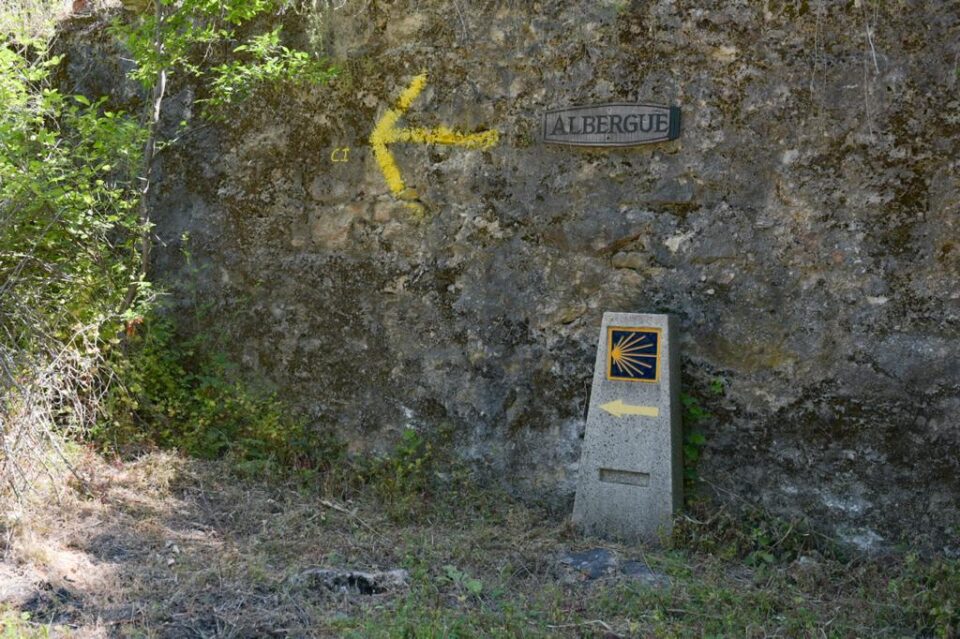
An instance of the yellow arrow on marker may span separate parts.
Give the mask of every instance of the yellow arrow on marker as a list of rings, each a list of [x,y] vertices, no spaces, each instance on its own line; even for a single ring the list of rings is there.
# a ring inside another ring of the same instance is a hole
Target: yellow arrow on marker
[[[622,400],[618,399],[605,404],[600,404],[600,408],[616,417],[620,417],[628,415],[635,415],[653,417],[659,416],[659,408],[650,406],[625,404]]]
[[[394,195],[399,195],[405,190],[405,185],[393,155],[387,148],[389,144],[401,142],[424,144],[438,144],[460,146],[472,149],[486,149],[496,145],[499,139],[499,133],[494,129],[471,134],[460,133],[443,126],[431,129],[417,128],[397,128],[397,123],[426,85],[428,76],[424,73],[416,76],[397,101],[395,108],[389,109],[377,122],[369,138],[377,162],[388,186]]]

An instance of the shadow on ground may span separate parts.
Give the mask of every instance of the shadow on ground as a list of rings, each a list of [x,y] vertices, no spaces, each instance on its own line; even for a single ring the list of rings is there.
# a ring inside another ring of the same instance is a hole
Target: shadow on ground
[[[109,464],[91,452],[80,464],[90,483],[50,489],[45,501],[32,504],[12,531],[0,568],[0,637],[430,637],[573,637],[728,636],[851,637],[956,636],[952,603],[960,600],[960,570],[952,563],[938,563],[940,573],[918,572],[915,563],[880,558],[846,563],[813,552],[792,558],[745,562],[717,543],[709,551],[626,546],[577,537],[565,524],[528,505],[489,492],[438,495],[398,522],[374,496],[359,494],[356,502],[326,498],[298,483],[243,479],[227,464],[189,460],[167,453],[153,453],[133,462]],[[689,525],[708,525],[686,517]]]
[[[318,568],[376,571],[423,563],[451,566],[468,558],[473,570],[484,561],[471,556],[478,545],[498,552],[498,562],[508,559],[531,575],[545,575],[550,564],[538,545],[528,556],[494,529],[508,517],[533,540],[557,522],[537,522],[537,513],[522,508],[502,510],[494,520],[461,527],[451,520],[439,527],[430,519],[397,526],[374,504],[330,501],[296,484],[256,482],[239,478],[223,465],[156,453],[130,463],[107,464],[92,454],[81,469],[92,478],[89,495],[75,489],[63,493],[59,505],[36,510],[9,554],[17,560],[1,564],[8,578],[0,602],[9,611],[26,612],[34,625],[46,626],[55,634],[114,637],[138,636],[191,637],[341,636],[356,620],[409,590],[402,582],[387,588],[334,587],[309,577]]]

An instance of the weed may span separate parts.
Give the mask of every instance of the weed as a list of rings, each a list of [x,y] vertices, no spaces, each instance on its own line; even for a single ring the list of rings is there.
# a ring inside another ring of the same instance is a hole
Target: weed
[[[382,502],[388,516],[397,524],[417,519],[426,512],[443,515],[452,512],[472,511],[484,516],[496,509],[494,491],[478,489],[473,478],[473,471],[455,456],[450,440],[452,433],[449,428],[441,427],[426,435],[411,429],[404,430],[397,444],[386,456],[358,456],[346,461],[345,467],[351,468],[353,482],[346,487],[347,491],[369,490]]]
[[[51,626],[43,625],[31,621],[31,614],[27,612],[20,612],[12,610],[6,610],[0,606],[0,639],[46,639],[51,637]]]
[[[916,554],[910,553],[905,558],[902,573],[896,578],[889,581],[888,590],[902,602],[906,613],[923,632],[945,639],[960,636],[960,562],[943,558],[924,561]]]
[[[699,478],[696,468],[701,456],[701,451],[708,441],[702,429],[703,425],[714,417],[702,404],[700,398],[681,391],[680,398],[682,409],[684,477],[685,492],[691,493]],[[709,394],[721,398],[726,392],[727,382],[723,376],[717,376],[710,381],[707,388]]]
[[[206,459],[230,458],[237,472],[248,475],[260,475],[278,472],[293,472],[308,476],[327,470],[343,453],[343,446],[336,438],[311,427],[291,412],[275,395],[260,389],[241,379],[223,354],[211,351],[210,344],[201,336],[188,337],[179,335],[170,320],[160,314],[138,322],[117,353],[116,365],[124,384],[114,386],[108,398],[110,421],[99,425],[92,436],[100,445],[118,453],[133,452],[154,446],[179,449],[190,455]]]
[[[694,486],[698,478],[696,467],[701,455],[701,450],[707,441],[704,434],[699,428],[704,422],[712,418],[712,414],[704,409],[697,398],[686,393],[681,393],[680,397],[682,406],[684,478],[685,488],[689,490]]]
[[[422,436],[413,429],[408,429],[403,432],[399,442],[391,453],[384,457],[355,460],[361,481],[372,489],[384,503],[391,518],[400,521],[407,519],[416,511],[423,495],[427,493],[432,483],[434,456],[432,444],[424,440]]]
[[[708,386],[710,392],[716,396],[723,396],[726,392],[727,383],[724,377],[718,376],[711,380]]]
[[[842,551],[827,539],[812,532],[803,520],[788,521],[770,514],[763,509],[744,505],[738,513],[733,514],[724,508],[714,511],[705,501],[688,505],[688,514],[678,517],[673,532],[673,544],[677,547],[708,554],[728,560],[744,561],[748,566],[759,567],[792,561],[810,553],[842,559]]]
[[[481,580],[471,577],[467,572],[460,570],[452,565],[448,564],[443,566],[443,573],[439,579],[442,583],[447,583],[451,584],[461,591],[461,600],[465,599],[467,595],[478,596],[483,592],[483,584]]]

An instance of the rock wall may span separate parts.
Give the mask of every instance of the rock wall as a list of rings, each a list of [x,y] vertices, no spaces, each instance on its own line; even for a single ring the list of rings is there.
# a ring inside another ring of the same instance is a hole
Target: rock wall
[[[191,87],[179,87],[167,104],[169,122],[185,119],[199,125],[164,156],[155,196],[158,274],[188,303],[200,299],[214,308],[210,328],[224,336],[246,371],[269,380],[322,428],[334,428],[357,449],[387,449],[405,427],[450,432],[461,455],[528,498],[568,508],[574,490],[597,332],[603,310],[673,313],[681,320],[684,388],[713,413],[698,474],[717,499],[755,501],[785,516],[806,516],[823,530],[867,550],[909,540],[960,553],[960,339],[960,191],[958,187],[960,14],[955,3],[778,1],[685,3],[676,1],[398,2],[332,2],[317,20],[290,13],[283,19],[296,44],[321,47],[343,70],[326,88],[265,90],[214,127],[197,120]],[[684,124],[678,141],[644,147],[604,150],[549,146],[539,140],[543,110],[566,105],[638,100],[681,106]],[[399,125],[499,132],[499,143],[485,151],[433,144],[391,145],[406,191],[393,195],[367,142],[374,125],[421,71],[429,80]],[[182,258],[182,234],[189,233],[192,264]]]

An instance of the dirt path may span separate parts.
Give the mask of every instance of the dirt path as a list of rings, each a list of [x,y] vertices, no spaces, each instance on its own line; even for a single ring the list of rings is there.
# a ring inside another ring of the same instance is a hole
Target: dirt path
[[[397,527],[372,505],[325,500],[292,484],[264,484],[241,480],[221,466],[158,453],[129,464],[106,465],[91,455],[82,471],[93,476],[91,496],[67,489],[59,505],[33,511],[27,532],[19,536],[1,566],[0,605],[30,613],[31,622],[49,626],[54,633],[76,636],[247,637],[278,636],[339,636],[344,630],[342,621],[396,596],[396,592],[369,594],[336,592],[298,577],[322,566],[363,570],[392,569],[409,562],[409,553],[444,549],[469,556],[480,537],[487,548],[508,551],[507,541],[495,543],[496,532],[481,525],[464,530],[437,530],[430,521]],[[525,511],[518,511],[524,525],[536,528]],[[524,563],[517,553],[505,552]]]
[[[226,466],[157,452],[132,463],[110,465],[91,453],[84,458],[82,471],[93,478],[88,493],[72,485],[31,508],[11,538],[0,565],[0,637],[172,637],[614,637],[684,636],[794,637],[923,636],[915,612],[894,594],[895,570],[882,562],[843,564],[815,555],[759,567],[720,557],[723,547],[709,554],[622,546],[577,537],[559,520],[498,495],[450,495],[434,504],[422,504],[406,522],[391,521],[381,503],[368,496],[355,503],[325,498],[295,483],[244,481]],[[402,568],[404,579],[372,587],[355,576],[326,572],[332,569],[372,572]]]

